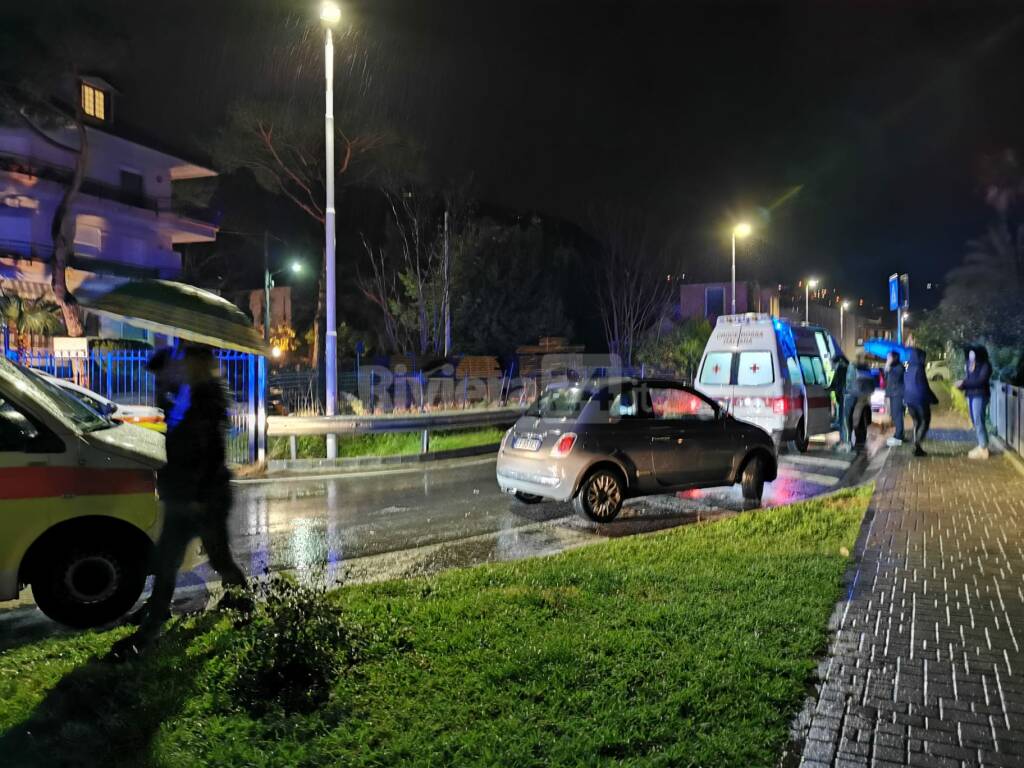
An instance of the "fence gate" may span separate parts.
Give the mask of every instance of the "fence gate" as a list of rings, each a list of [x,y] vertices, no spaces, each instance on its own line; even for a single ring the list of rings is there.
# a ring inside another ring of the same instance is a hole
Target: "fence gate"
[[[47,351],[20,352],[8,349],[5,354],[8,358],[27,366],[86,387],[119,404],[152,405],[156,402],[154,378],[146,369],[146,364],[152,353],[145,350],[124,350],[113,352],[92,350],[87,358],[77,359],[59,358]],[[228,390],[230,427],[227,442],[228,462],[235,464],[246,464],[264,460],[266,443],[266,409],[265,405],[266,359],[261,356],[229,350],[214,350],[221,376]]]

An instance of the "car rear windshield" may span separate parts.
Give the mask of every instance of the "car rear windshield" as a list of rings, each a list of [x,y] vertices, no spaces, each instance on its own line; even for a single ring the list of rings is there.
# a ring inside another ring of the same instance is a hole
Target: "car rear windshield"
[[[578,416],[592,395],[592,391],[587,388],[578,386],[567,386],[563,387],[549,387],[538,397],[527,411],[527,415],[543,418],[562,418]]]
[[[774,382],[774,367],[771,351],[716,352],[707,353],[699,378],[699,383],[707,385],[764,386]]]

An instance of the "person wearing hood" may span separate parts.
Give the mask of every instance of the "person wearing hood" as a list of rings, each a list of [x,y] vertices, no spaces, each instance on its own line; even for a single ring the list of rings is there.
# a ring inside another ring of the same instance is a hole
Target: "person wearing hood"
[[[985,419],[987,406],[990,398],[990,383],[992,371],[986,347],[980,345],[966,349],[966,376],[957,383],[957,387],[963,391],[968,402],[970,417],[976,433],[977,446],[968,453],[970,459],[989,459],[988,437]]]
[[[905,373],[899,352],[893,350],[888,353],[885,368],[885,392],[889,402],[890,412],[894,427],[894,435],[887,440],[887,445],[892,446],[902,445],[904,438],[904,383]]]
[[[927,455],[921,446],[930,426],[931,406],[938,403],[938,399],[930,388],[926,374],[926,353],[921,348],[911,347],[908,351],[908,363],[904,378],[904,402],[913,420],[914,455],[919,457]]]

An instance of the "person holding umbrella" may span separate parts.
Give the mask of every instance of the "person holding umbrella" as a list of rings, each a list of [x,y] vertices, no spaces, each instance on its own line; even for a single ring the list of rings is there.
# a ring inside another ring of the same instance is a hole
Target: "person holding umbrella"
[[[140,629],[114,646],[115,655],[143,652],[159,635],[163,624],[168,617],[176,580],[188,543],[197,536],[201,538],[211,564],[219,573],[228,591],[219,606],[243,608],[250,604],[250,598],[233,590],[247,586],[245,576],[231,555],[228,545],[227,521],[231,505],[230,473],[226,465],[227,399],[210,348],[190,344],[171,353],[161,351],[153,356],[149,367],[156,377],[158,403],[165,409],[167,424],[166,446],[167,463],[158,473],[157,486],[165,511],[165,522],[155,552],[155,579],[152,595],[141,613]]]

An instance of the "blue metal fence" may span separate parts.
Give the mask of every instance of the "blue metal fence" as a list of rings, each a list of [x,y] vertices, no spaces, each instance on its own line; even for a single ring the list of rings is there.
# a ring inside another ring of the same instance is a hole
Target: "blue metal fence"
[[[8,349],[5,354],[8,358],[27,366],[90,389],[119,404],[154,405],[156,396],[154,378],[145,368],[151,353],[147,350],[122,350],[114,352],[92,350],[87,358],[72,359],[56,357],[51,351],[20,352]],[[260,433],[265,420],[262,394],[264,389],[265,359],[255,355],[228,350],[216,350],[215,355],[230,398],[229,416],[231,425],[228,440],[229,461],[237,464],[248,463],[261,458],[263,447]]]

